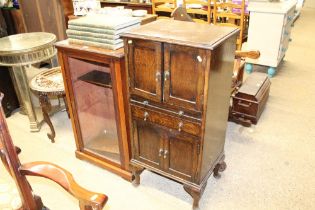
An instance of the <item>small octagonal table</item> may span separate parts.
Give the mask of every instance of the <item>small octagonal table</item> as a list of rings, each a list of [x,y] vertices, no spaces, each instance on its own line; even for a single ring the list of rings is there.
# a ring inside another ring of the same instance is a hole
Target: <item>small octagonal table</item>
[[[56,54],[56,50],[53,45],[56,41],[56,37],[54,34],[43,32],[35,32],[33,33],[28,33],[18,34],[0,38],[0,65],[12,67],[11,75],[14,81],[17,94],[22,108],[29,118],[30,126],[30,131],[39,131],[41,122],[43,119],[38,100],[31,92],[29,87],[29,83],[34,73],[28,73],[32,70],[32,64],[36,64],[48,60],[53,64],[52,59]]]

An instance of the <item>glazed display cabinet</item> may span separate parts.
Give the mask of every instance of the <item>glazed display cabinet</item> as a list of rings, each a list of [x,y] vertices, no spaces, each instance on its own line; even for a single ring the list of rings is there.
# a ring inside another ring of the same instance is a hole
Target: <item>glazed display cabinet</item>
[[[76,156],[81,159],[87,160],[118,174],[129,181],[133,178],[128,170],[129,166],[129,148],[126,131],[126,124],[124,104],[124,92],[122,86],[122,77],[121,73],[124,69],[124,56],[123,49],[114,51],[92,47],[85,47],[78,45],[70,44],[66,41],[57,43],[58,54],[62,69],[69,108],[77,147]]]

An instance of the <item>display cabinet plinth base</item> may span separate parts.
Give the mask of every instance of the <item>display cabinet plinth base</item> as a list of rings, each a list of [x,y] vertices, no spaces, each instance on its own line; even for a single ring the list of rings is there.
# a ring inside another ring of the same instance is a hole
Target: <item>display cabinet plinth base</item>
[[[97,158],[96,158],[84,153],[77,150],[75,153],[76,157],[81,160],[84,160],[96,165],[112,172],[119,175],[120,176],[124,179],[130,182],[134,181],[133,180],[133,176],[131,172],[122,169],[118,166],[115,166]]]

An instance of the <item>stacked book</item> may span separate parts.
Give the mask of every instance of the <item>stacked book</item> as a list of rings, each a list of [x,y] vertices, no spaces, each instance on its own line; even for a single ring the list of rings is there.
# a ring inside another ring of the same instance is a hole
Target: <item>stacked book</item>
[[[129,30],[136,27],[140,26],[140,19],[136,17],[122,16],[114,16],[98,14],[94,14],[96,15],[91,15],[68,21],[68,28],[66,32],[70,43],[92,46],[115,50],[119,48],[123,47],[123,41],[120,37],[120,34]]]

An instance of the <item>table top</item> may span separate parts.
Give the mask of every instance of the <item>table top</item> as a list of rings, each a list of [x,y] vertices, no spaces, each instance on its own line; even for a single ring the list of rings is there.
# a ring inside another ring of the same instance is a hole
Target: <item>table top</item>
[[[31,33],[25,33],[13,35],[1,38],[0,39],[0,56],[3,55],[7,56],[9,55],[20,54],[44,48],[48,46],[52,46],[55,41],[56,41],[56,37],[54,34],[43,32],[35,32]]]
[[[282,14],[287,13],[290,9],[296,5],[296,0],[291,0],[289,1],[270,2],[250,2],[248,8],[249,11],[252,12],[273,13],[278,13]]]
[[[172,20],[161,19],[148,24],[144,25],[138,28],[136,28],[122,34],[122,37],[133,38],[137,38],[150,40],[182,45],[212,50],[222,42],[235,34],[240,30],[235,27],[228,27],[212,25],[204,24],[197,24],[193,22],[178,21]]]

